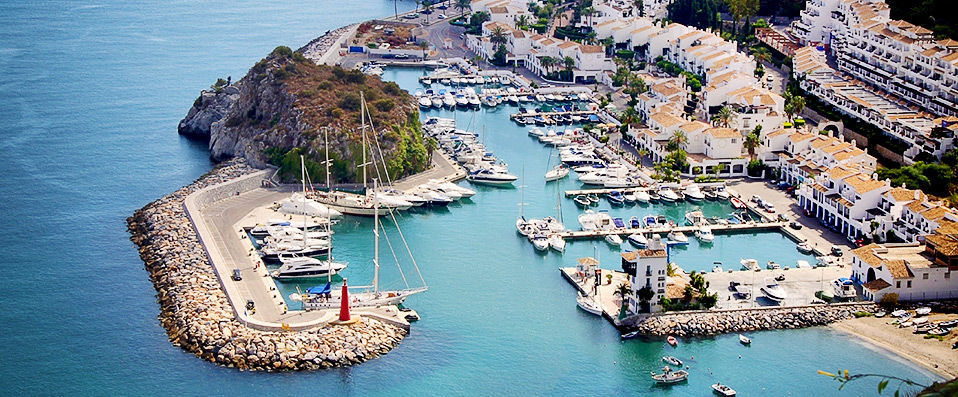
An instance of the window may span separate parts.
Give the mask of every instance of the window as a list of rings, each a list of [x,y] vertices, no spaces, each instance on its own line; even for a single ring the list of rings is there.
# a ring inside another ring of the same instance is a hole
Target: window
[[[901,288],[901,283],[900,281],[896,281],[896,288]]]
[[[913,281],[909,280],[907,282],[907,288],[911,288],[912,286],[912,282]]]
[[[929,274],[928,273],[924,273],[923,275],[923,279],[927,279],[926,280],[929,278]]]
[[[946,272],[944,275],[945,280],[946,279],[950,279],[950,272]]]

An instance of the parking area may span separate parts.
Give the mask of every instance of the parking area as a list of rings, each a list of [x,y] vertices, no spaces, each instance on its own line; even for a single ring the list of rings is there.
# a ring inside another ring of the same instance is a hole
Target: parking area
[[[786,270],[736,271],[718,273],[714,272],[705,273],[704,277],[710,283],[709,291],[717,294],[718,298],[716,307],[720,309],[735,309],[766,306],[787,306],[806,305],[818,301],[815,295],[817,291],[831,291],[831,284],[833,280],[848,276],[849,269],[835,266],[806,269],[793,268]],[[781,275],[785,278],[777,283],[782,286],[787,294],[787,298],[782,303],[777,303],[763,296],[761,288]],[[740,290],[749,292],[750,297],[746,298],[736,294],[730,286],[730,282],[741,283]]]

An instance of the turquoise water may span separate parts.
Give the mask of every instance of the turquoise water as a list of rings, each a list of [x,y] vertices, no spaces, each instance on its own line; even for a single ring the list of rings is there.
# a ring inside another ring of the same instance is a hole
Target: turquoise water
[[[745,395],[873,395],[874,384],[851,385],[838,394],[837,385],[813,373],[820,368],[896,374],[928,381],[927,373],[824,329],[756,333],[752,349],[739,346],[733,337],[685,340],[675,351],[658,341],[621,341],[606,322],[577,311],[572,290],[555,269],[593,251],[592,243],[572,242],[565,256],[537,254],[512,231],[519,190],[481,188],[474,200],[439,211],[403,214],[400,220],[431,289],[408,302],[424,316],[403,344],[387,356],[353,368],[298,374],[246,373],[211,365],[171,345],[156,318],[155,292],[125,230],[124,219],[137,208],[189,182],[211,168],[205,146],[179,138],[174,130],[199,90],[224,75],[241,76],[249,66],[280,43],[295,47],[340,24],[392,13],[392,1],[266,3],[258,2],[168,2],[156,5],[125,2],[11,2],[0,4],[0,160],[1,226],[6,248],[0,259],[8,275],[1,279],[0,383],[10,395],[63,394],[232,394],[416,395],[429,394],[638,394],[654,391],[676,395],[705,395],[713,381],[727,382]],[[476,115],[486,125],[487,145],[519,172],[525,162],[529,217],[554,213],[555,192],[541,180],[548,151],[506,119],[511,108]],[[349,278],[368,282],[371,220],[347,219],[336,234],[338,255],[350,262]],[[695,355],[690,383],[667,390],[653,388],[647,375],[667,352],[684,358]],[[618,255],[601,242],[596,244],[606,267],[615,267]],[[386,73],[406,87],[413,87],[415,71]],[[564,200],[563,210],[567,225],[573,225],[575,209]],[[384,266],[383,280],[398,280],[393,266]],[[732,247],[722,260],[733,262],[740,256]],[[697,250],[675,252],[677,262]],[[414,7],[413,2],[401,1],[400,11]],[[741,244],[741,251],[766,244]],[[709,255],[721,252],[718,241]]]

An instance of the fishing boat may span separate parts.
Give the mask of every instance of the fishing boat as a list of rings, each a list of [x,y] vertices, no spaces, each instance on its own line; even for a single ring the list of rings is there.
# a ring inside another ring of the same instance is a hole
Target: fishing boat
[[[736,391],[729,387],[720,383],[716,383],[711,386],[713,392],[719,395],[727,397],[731,397],[736,396]]]
[[[676,245],[685,245],[689,244],[689,240],[682,232],[672,230],[667,236],[669,240],[669,244]]]
[[[744,259],[741,259],[740,261],[743,270],[752,270],[756,271],[760,270],[760,267],[757,260],[752,258],[748,258]]]
[[[633,331],[620,335],[620,339],[625,340],[634,338],[640,335],[640,331]]]
[[[708,243],[713,242],[715,237],[710,228],[706,226],[701,226],[695,233],[695,237],[699,240],[704,243]]]
[[[681,367],[684,363],[679,359],[673,356],[662,356],[662,361],[675,366]]]
[[[812,248],[811,247],[806,241],[801,241],[803,242],[798,243],[796,247],[798,251],[802,253],[807,254],[812,252]]]
[[[619,235],[615,234],[609,234],[605,236],[605,238],[606,242],[613,246],[618,247],[622,245],[623,241],[621,237]]]
[[[577,299],[577,303],[578,307],[587,312],[596,315],[602,315],[602,310],[597,298],[593,295],[584,295],[583,293],[579,292]]]
[[[591,206],[592,203],[587,196],[583,195],[578,195],[573,200],[578,206],[583,207],[587,207]]]
[[[676,338],[672,336],[668,336],[667,339],[667,343],[672,346],[674,347],[677,346],[678,342]]]
[[[689,373],[684,370],[673,371],[667,366],[663,368],[663,371],[660,375],[652,371],[651,378],[660,384],[672,384],[681,382],[687,380]]]
[[[746,345],[750,345],[751,343],[751,339],[742,334],[738,334],[738,337],[741,344]]]
[[[558,165],[548,171],[545,175],[545,180],[548,182],[554,181],[567,177],[570,171],[569,168],[563,167],[562,165]]]
[[[635,233],[628,236],[628,241],[633,245],[639,248],[644,248],[648,243],[648,239],[644,234],[640,233]]]
[[[765,286],[761,287],[760,290],[765,297],[775,302],[782,302],[787,298],[787,294],[783,287],[781,286],[775,278],[767,277],[769,278],[765,278]]]

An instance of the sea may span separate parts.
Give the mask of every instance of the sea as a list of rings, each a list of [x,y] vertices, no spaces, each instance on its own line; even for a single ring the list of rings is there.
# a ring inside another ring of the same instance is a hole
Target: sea
[[[752,333],[752,347],[741,346],[735,335],[682,339],[676,349],[655,338],[623,341],[607,322],[576,309],[574,291],[557,272],[582,256],[598,256],[604,268],[618,269],[620,251],[602,241],[570,243],[565,254],[539,254],[515,234],[514,221],[520,210],[528,217],[559,216],[572,229],[579,210],[560,191],[578,186],[572,178],[548,185],[543,179],[553,154],[507,118],[515,106],[471,112],[425,112],[423,116],[455,117],[461,126],[481,134],[487,147],[521,177],[518,188],[475,187],[477,196],[444,209],[401,213],[394,220],[403,230],[429,290],[406,301],[423,316],[400,346],[385,356],[354,367],[302,373],[243,372],[214,365],[172,346],[159,322],[155,292],[124,224],[134,210],[196,179],[212,167],[205,144],[178,137],[176,127],[200,91],[222,77],[241,78],[250,66],[280,44],[296,48],[332,28],[416,8],[415,2],[378,0],[289,2],[239,1],[132,2],[103,0],[0,2],[0,219],[0,234],[5,242],[0,264],[7,271],[0,281],[0,384],[9,395],[512,395],[590,394],[595,395],[708,395],[713,382],[731,385],[742,395],[873,395],[877,380],[860,381],[843,387],[816,370],[887,374],[930,384],[937,376],[846,335],[823,328]],[[789,264],[806,257],[794,250],[794,243],[776,232],[719,236],[710,248],[693,243],[671,255],[686,270],[709,270],[715,260],[734,267],[743,256]],[[372,221],[348,217],[336,228],[336,258],[350,262],[347,277],[361,281],[371,280]],[[661,368],[664,354],[684,359],[692,376],[687,383],[659,389],[650,381],[649,372]],[[609,207],[618,217],[664,214],[676,220],[697,205]],[[414,92],[421,69],[388,69],[383,78]],[[385,286],[402,286],[402,278],[385,250],[382,279]],[[706,216],[730,211],[719,204],[702,203]],[[409,283],[420,282],[405,262]],[[297,286],[283,284],[286,293]]]

